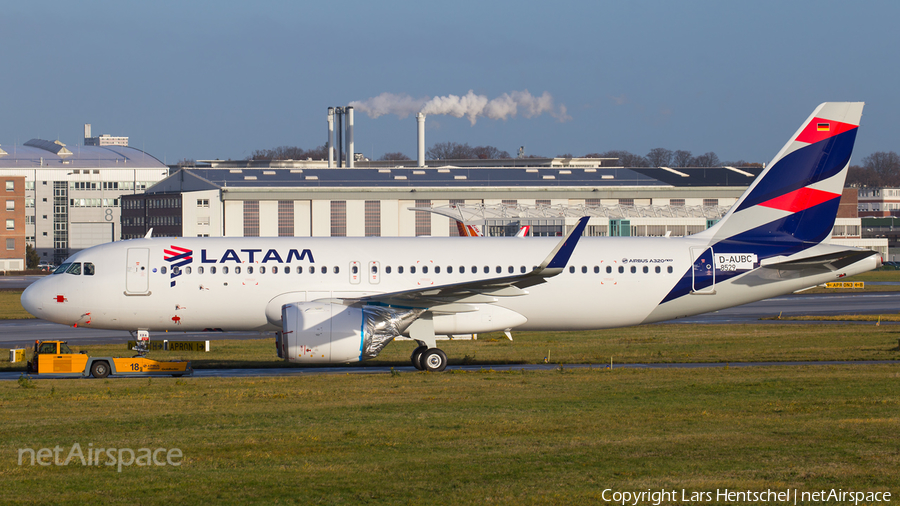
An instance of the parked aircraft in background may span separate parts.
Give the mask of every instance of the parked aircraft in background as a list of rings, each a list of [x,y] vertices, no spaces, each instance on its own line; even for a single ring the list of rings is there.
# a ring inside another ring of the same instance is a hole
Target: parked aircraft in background
[[[475,225],[468,225],[456,219],[457,228],[460,236],[471,237],[483,237],[482,233]],[[527,237],[531,226],[525,225],[526,226],[521,226],[515,235],[515,237]]]
[[[453,335],[496,331],[600,329],[660,321],[707,312],[775,296],[874,269],[882,262],[873,251],[828,244],[863,109],[863,103],[826,103],[818,106],[722,220],[707,230],[689,237],[580,237],[589,219],[583,217],[565,238],[487,238],[462,243],[452,238],[143,238],[100,245],[71,255],[52,275],[31,285],[22,295],[22,305],[37,318],[82,327],[140,331],[193,331],[207,329],[277,331],[278,354],[288,361],[308,363],[353,362],[372,358],[397,336],[406,335],[420,343],[410,358],[417,368],[443,371],[448,357],[436,347],[435,335]]]

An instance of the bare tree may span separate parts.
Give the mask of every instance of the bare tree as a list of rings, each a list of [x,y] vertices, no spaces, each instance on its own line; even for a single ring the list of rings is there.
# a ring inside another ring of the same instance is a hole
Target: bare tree
[[[322,160],[327,157],[327,148],[323,145],[316,148],[309,150],[294,146],[282,146],[270,149],[259,150],[255,150],[250,157],[251,160],[294,160],[317,159]]]
[[[873,170],[868,168],[856,165],[853,165],[849,167],[845,185],[849,187],[853,187],[857,188],[864,187],[875,188],[884,186],[881,178],[879,174]]]
[[[696,167],[718,167],[722,165],[717,155],[713,152],[708,152],[700,156],[695,157],[692,161],[692,165]]]
[[[686,167],[690,166],[693,158],[691,151],[680,150],[676,150],[673,155],[672,164],[675,167]]]
[[[453,142],[435,143],[426,153],[426,156],[430,159],[437,160],[464,159],[473,158],[472,153],[472,148],[467,144],[461,144]]]
[[[472,149],[472,154],[479,159],[509,159],[510,155],[508,152],[499,150],[498,148],[491,146],[478,146]]]
[[[862,159],[862,164],[864,168],[878,175],[881,185],[886,186],[900,186],[900,155],[893,151],[886,152],[880,151],[871,154]]]
[[[646,156],[650,166],[655,167],[663,167],[668,166],[671,164],[673,157],[673,151],[663,148],[652,148]]]
[[[511,158],[509,153],[492,146],[480,146],[472,147],[465,143],[445,142],[435,144],[427,151],[426,156],[432,159],[438,160],[459,159],[507,159]]]
[[[599,154],[598,158],[617,158],[619,162],[619,165],[626,167],[650,167],[649,161],[645,157],[622,150],[611,150]]]
[[[385,161],[402,161],[411,160],[411,158],[400,152],[392,152],[386,153],[379,159]]]

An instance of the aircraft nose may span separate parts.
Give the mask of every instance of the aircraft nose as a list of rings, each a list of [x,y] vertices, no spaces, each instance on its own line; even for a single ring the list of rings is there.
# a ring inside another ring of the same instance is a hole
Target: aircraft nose
[[[40,318],[43,309],[42,304],[43,297],[40,296],[41,288],[41,281],[37,281],[26,288],[21,297],[21,303],[24,309],[34,316]]]

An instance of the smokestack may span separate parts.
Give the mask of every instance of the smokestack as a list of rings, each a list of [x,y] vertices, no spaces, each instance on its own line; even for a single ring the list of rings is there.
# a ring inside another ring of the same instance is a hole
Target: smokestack
[[[417,116],[418,137],[417,151],[418,167],[425,167],[425,114],[420,111]]]
[[[332,169],[334,160],[334,108],[329,106],[328,111],[327,119],[328,127],[328,138],[327,145],[328,159],[328,163],[327,167]]]
[[[343,114],[344,112],[342,107],[335,108],[337,124],[336,132],[337,136],[336,144],[337,148],[337,167],[343,167],[343,145],[342,134],[343,130],[342,123]]]
[[[347,168],[353,168],[355,159],[354,152],[354,138],[353,140],[354,115],[352,106],[345,107],[347,118]]]
[[[91,138],[91,124],[84,124],[84,138],[87,139]]]

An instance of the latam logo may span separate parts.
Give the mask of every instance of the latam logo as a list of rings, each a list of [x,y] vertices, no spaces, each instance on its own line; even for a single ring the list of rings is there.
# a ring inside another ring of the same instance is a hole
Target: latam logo
[[[274,249],[242,249],[238,250],[227,249],[220,255],[213,256],[204,249],[200,249],[200,262],[205,264],[214,263],[227,263],[231,262],[239,264],[246,263],[290,263],[294,261],[301,262],[305,260],[310,263],[314,263],[313,253],[308,249],[289,249],[286,254],[282,251],[281,253]],[[169,249],[164,249],[164,259],[171,264],[170,275],[170,286],[174,287],[176,283],[175,278],[182,275],[183,271],[181,268],[193,262],[193,250],[172,245]]]
[[[192,250],[171,245],[171,249],[165,249],[164,252],[165,256],[164,259],[171,264],[170,275],[170,287],[174,287],[176,284],[175,278],[181,275],[182,272],[181,267],[192,263]]]

